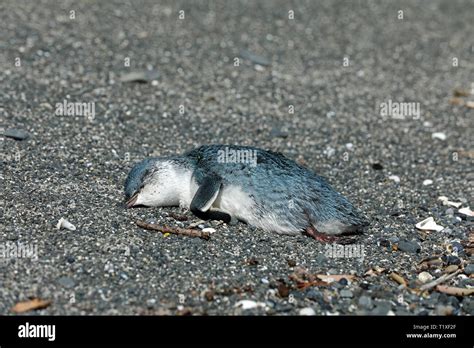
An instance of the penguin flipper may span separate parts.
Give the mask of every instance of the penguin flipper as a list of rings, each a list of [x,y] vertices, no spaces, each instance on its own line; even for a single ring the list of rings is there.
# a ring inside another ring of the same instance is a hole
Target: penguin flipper
[[[231,216],[224,212],[215,210],[211,210],[211,206],[216,199],[219,193],[220,189],[222,185],[222,181],[220,177],[214,175],[212,176],[206,176],[203,180],[192,200],[190,206],[190,210],[199,218],[205,220],[221,220],[227,223],[231,222]]]

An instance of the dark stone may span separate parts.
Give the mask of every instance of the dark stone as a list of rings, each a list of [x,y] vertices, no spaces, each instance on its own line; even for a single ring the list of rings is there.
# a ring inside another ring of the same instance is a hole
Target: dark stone
[[[389,248],[391,244],[389,240],[385,239],[380,239],[379,242],[380,246],[384,247]]]
[[[67,262],[70,263],[74,263],[75,261],[75,257],[73,256],[67,256],[66,259]]]
[[[2,135],[6,137],[21,141],[26,139],[29,137],[29,133],[23,130],[19,129],[15,129],[11,128],[12,129],[8,129],[4,130]]]
[[[240,53],[240,55],[242,58],[250,60],[252,63],[257,64],[263,66],[267,66],[271,64],[271,62],[266,58],[262,56],[256,54],[247,50],[241,50]]]
[[[447,264],[445,265],[459,265],[461,264],[461,260],[457,257],[453,255],[444,255],[440,258]]]
[[[343,286],[349,285],[348,284],[348,280],[345,278],[341,278],[338,283]]]
[[[314,289],[310,289],[310,290],[306,292],[306,298],[311,300],[314,301],[318,301],[318,302],[322,300],[323,299],[323,295],[318,291]]]
[[[379,163],[373,163],[372,166],[373,169],[376,170],[382,170],[383,168],[383,166]]]
[[[464,270],[465,274],[470,275],[472,275],[474,272],[474,264],[469,264],[464,267]]]
[[[421,250],[421,248],[419,244],[415,242],[407,241],[400,241],[398,244],[398,249],[401,251],[409,253],[419,253]]]
[[[460,243],[455,241],[456,242],[452,242],[451,244],[453,248],[453,252],[457,253],[459,256],[463,256],[464,255],[464,251],[463,247]]]
[[[270,131],[270,136],[273,138],[287,138],[289,134],[285,131],[279,128],[272,128],[271,133]]]
[[[448,300],[448,304],[454,307],[454,308],[458,308],[460,304],[459,300],[454,296],[449,296]]]

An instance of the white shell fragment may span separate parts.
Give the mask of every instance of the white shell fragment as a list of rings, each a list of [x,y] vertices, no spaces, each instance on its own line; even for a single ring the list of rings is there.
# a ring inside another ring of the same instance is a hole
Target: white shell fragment
[[[242,301],[238,301],[234,306],[235,307],[240,307],[244,310],[256,308],[261,307],[265,307],[265,303],[261,302],[257,302],[252,300],[240,300]]]
[[[467,216],[472,216],[470,217],[474,216],[473,211],[468,207],[464,207],[466,208],[462,208],[458,210],[459,213]]]
[[[459,208],[462,204],[462,202],[456,202],[448,201],[445,203],[449,206],[456,207],[454,208]]]
[[[62,228],[64,228],[72,231],[76,230],[76,227],[64,218],[60,218],[60,219],[57,224],[57,226],[56,226],[58,230]]]
[[[449,201],[448,197],[444,196],[440,196],[439,198],[438,196],[438,200],[442,201],[444,206],[445,205],[451,206],[457,208],[458,208],[462,206],[462,202],[457,202]]]
[[[434,184],[432,183],[434,182],[430,179],[427,179],[423,181],[423,185],[426,186]]]
[[[425,283],[432,280],[433,278],[433,276],[429,273],[425,271],[423,272],[422,272],[418,275],[418,279],[423,283]]]
[[[215,229],[210,227],[205,227],[207,228],[202,229],[202,232],[210,233],[211,234],[216,232],[216,230]]]
[[[400,181],[400,178],[396,175],[391,175],[387,178],[397,183],[401,182]]]
[[[447,138],[445,133],[439,132],[434,132],[436,133],[432,133],[432,139],[436,139],[444,141]]]
[[[309,307],[305,307],[307,308],[304,308],[299,311],[299,315],[304,316],[312,316],[316,315],[316,313],[314,309]]]
[[[435,231],[439,232],[443,230],[445,228],[444,227],[437,224],[436,223],[433,218],[434,217],[430,217],[416,224],[415,227],[420,230],[424,230]]]

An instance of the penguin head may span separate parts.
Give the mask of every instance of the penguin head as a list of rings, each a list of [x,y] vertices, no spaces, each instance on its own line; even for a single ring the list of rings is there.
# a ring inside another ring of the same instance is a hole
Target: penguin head
[[[178,198],[177,196],[178,188],[182,187],[183,183],[180,179],[180,175],[178,175],[179,169],[175,163],[166,158],[149,158],[137,163],[131,170],[127,177],[124,188],[127,208],[139,206],[164,206],[176,204]]]

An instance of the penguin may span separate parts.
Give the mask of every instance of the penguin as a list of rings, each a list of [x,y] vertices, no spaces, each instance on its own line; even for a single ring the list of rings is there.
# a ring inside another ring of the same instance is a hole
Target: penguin
[[[143,206],[153,207],[178,206],[189,210],[201,220],[221,220],[227,223],[238,220],[269,232],[293,235],[304,233],[322,242],[335,242],[340,236],[364,233],[369,224],[368,220],[341,194],[332,188],[323,177],[279,153],[248,146],[214,144],[200,146],[181,155],[162,157],[148,158],[134,165],[126,179],[124,188],[127,208]]]

